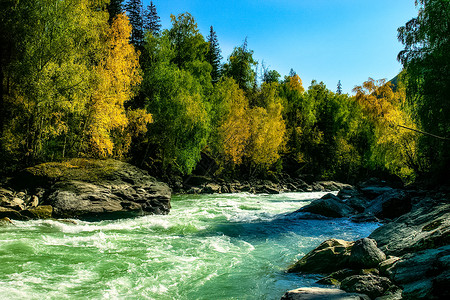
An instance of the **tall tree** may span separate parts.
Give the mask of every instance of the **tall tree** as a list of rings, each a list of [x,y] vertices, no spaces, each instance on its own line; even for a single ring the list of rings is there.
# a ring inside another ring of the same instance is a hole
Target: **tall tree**
[[[211,64],[212,68],[211,74],[212,82],[215,83],[220,79],[221,73],[221,58],[222,60],[221,50],[219,46],[217,35],[213,28],[213,26],[210,27],[210,32],[207,38],[207,40],[209,44],[209,50],[206,57],[207,61]]]
[[[160,17],[158,16],[156,7],[152,1],[150,3],[144,11],[143,28],[145,31],[149,31],[150,32],[154,35],[159,33],[160,32],[161,24]]]
[[[336,94],[341,95],[342,93],[342,85],[340,80],[339,79],[337,86]]]
[[[110,0],[110,2],[107,7],[107,8],[109,15],[109,22],[111,25],[115,17],[123,12],[123,9],[122,4],[123,0]]]
[[[450,1],[436,0],[419,0],[415,2],[419,10],[417,17],[412,19],[398,29],[398,37],[405,47],[399,54],[398,58],[406,69],[407,75],[407,96],[414,109],[419,125],[423,131],[444,138],[440,139],[425,134],[421,138],[420,149],[429,162],[432,170],[438,171],[445,175],[450,168],[450,122],[450,103],[449,99],[450,89]],[[438,175],[441,179],[447,177]]]
[[[243,90],[247,92],[254,87],[256,80],[256,72],[253,68],[257,66],[257,62],[253,59],[253,50],[249,50],[247,43],[247,37],[242,46],[234,48],[233,52],[231,54],[228,59],[228,63],[224,64],[223,71],[224,75],[233,78],[239,85]]]
[[[143,27],[144,23],[143,18],[143,5],[142,0],[129,0],[125,6],[128,18],[132,26],[131,43],[139,48],[142,44],[144,39],[144,34]]]

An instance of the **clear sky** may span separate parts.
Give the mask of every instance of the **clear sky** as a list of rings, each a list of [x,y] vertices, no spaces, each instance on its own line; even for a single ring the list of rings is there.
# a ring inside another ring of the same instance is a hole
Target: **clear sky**
[[[401,65],[395,59],[402,46],[397,40],[397,28],[418,14],[413,0],[244,0],[240,1],[230,0],[211,0],[207,1],[193,0],[154,0],[164,30],[171,27],[170,14],[189,12],[194,16],[201,32],[207,38],[211,24],[216,31],[224,60],[228,58],[234,47],[242,45],[244,39],[248,36],[248,48],[254,51],[254,58],[260,62],[264,62],[265,66],[276,70],[283,76],[288,74],[292,67],[302,79],[306,89],[312,80],[323,81],[329,89],[335,91],[338,80],[341,80],[344,92],[350,94],[354,86],[362,84],[369,77],[376,79],[386,78],[391,79],[401,71]],[[144,0],[144,7],[149,4],[151,0]]]

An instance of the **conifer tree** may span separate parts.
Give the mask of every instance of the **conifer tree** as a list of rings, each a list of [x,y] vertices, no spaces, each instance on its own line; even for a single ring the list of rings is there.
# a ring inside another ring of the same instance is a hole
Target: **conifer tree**
[[[112,22],[115,17],[123,12],[123,9],[122,4],[123,0],[110,0],[110,2],[107,7],[109,15],[109,23],[112,24]]]
[[[156,7],[153,3],[152,0],[145,11],[144,10],[143,28],[145,31],[149,31],[154,35],[158,33],[159,33],[161,26],[160,18],[157,13]]]
[[[340,80],[339,80],[337,85],[337,89],[336,93],[339,95],[343,94],[342,93],[342,85]]]
[[[211,76],[212,78],[212,82],[215,83],[220,79],[221,73],[221,60],[222,58],[217,36],[215,30],[214,32],[213,26],[211,26],[209,36],[208,35],[207,40],[209,43],[209,51],[207,55],[207,61],[211,64],[212,68]]]
[[[142,45],[144,36],[143,29],[143,7],[142,0],[128,0],[125,6],[130,23],[132,26],[132,32],[130,42],[135,46],[139,47]]]

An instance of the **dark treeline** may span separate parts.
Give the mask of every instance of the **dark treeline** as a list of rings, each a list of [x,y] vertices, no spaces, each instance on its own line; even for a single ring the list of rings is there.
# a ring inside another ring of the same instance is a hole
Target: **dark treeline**
[[[418,1],[419,15],[399,29],[399,38],[406,48],[398,55],[405,69],[392,81],[370,79],[354,89],[354,96],[342,93],[342,84],[338,81],[336,91],[331,91],[321,82],[313,81],[306,90],[299,75],[293,70],[285,77],[263,65],[258,75],[258,64],[246,40],[223,63],[218,37],[212,26],[206,38],[200,33],[193,16],[188,13],[171,16],[172,26],[163,30],[154,2],[144,8],[141,0],[130,0],[124,4],[119,0],[1,0],[1,92],[0,97],[1,129],[0,150],[3,173],[38,163],[73,157],[117,158],[131,161],[159,176],[187,175],[198,170],[200,160],[211,175],[231,178],[240,177],[272,177],[284,172],[292,176],[311,175],[315,178],[329,178],[351,181],[374,175],[383,176],[394,175],[411,182],[418,176],[433,174],[442,179],[450,167],[449,68],[450,5],[448,1]]]

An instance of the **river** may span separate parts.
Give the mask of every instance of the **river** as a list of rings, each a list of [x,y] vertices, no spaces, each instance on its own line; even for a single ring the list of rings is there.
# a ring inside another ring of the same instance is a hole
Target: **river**
[[[343,219],[323,220],[299,220],[285,215],[320,197],[325,193],[288,193],[276,195],[257,195],[242,193],[238,194],[172,196],[172,209],[169,215],[149,216],[111,221],[91,222],[82,221],[64,222],[54,220],[14,221],[14,225],[0,226],[0,299],[217,299],[278,299],[288,290],[303,286],[313,286],[318,277],[313,275],[286,274],[287,267],[323,241],[331,237],[352,240],[367,236],[380,225],[373,223],[353,223]]]

